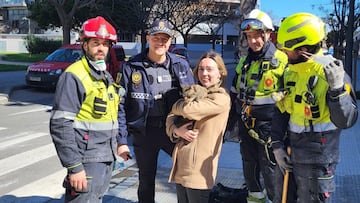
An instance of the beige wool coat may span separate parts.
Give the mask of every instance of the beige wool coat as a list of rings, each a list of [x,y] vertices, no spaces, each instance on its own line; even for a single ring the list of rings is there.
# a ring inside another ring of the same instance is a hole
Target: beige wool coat
[[[167,118],[166,125],[167,134],[173,142],[177,142],[172,156],[173,166],[169,178],[169,182],[175,182],[182,185],[184,187],[195,189],[211,189],[214,185],[217,172],[219,158],[222,146],[223,139],[230,109],[230,96],[224,88],[220,87],[209,87],[207,97],[186,103],[183,99],[178,100],[173,106],[172,110]],[[175,115],[180,115],[188,119],[195,120],[194,128],[199,130],[198,136],[194,141],[189,143],[181,138],[177,138],[173,136],[173,131],[175,127],[174,121]]]

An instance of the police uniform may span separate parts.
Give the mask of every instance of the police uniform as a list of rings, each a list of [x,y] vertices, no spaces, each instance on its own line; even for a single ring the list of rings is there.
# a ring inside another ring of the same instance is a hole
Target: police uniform
[[[172,106],[181,96],[181,85],[188,86],[195,83],[194,78],[188,64],[184,59],[177,57],[173,54],[167,52],[167,60],[162,64],[158,64],[154,63],[147,58],[148,49],[144,52],[135,56],[123,65],[120,84],[123,88],[123,96],[119,106],[119,135],[117,139],[118,144],[127,144],[127,139],[128,135],[133,136],[134,151],[139,169],[139,185],[138,192],[139,202],[148,202],[154,200],[155,176],[156,174],[158,154],[160,149],[171,155],[175,144],[170,141],[165,132],[165,120]]]

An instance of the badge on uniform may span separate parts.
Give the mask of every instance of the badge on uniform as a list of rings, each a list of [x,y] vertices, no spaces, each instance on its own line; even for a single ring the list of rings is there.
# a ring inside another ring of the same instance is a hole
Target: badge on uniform
[[[116,83],[119,84],[122,76],[122,73],[120,72],[118,72],[116,76]]]
[[[132,82],[134,83],[135,88],[139,88],[139,85],[142,79],[142,77],[140,73],[138,72],[133,72],[131,78],[132,78]]]
[[[162,78],[162,76],[158,76],[157,78],[157,82],[160,83],[163,81]]]
[[[271,88],[273,85],[273,79],[271,77],[267,77],[266,79],[265,77],[264,83],[266,88]]]

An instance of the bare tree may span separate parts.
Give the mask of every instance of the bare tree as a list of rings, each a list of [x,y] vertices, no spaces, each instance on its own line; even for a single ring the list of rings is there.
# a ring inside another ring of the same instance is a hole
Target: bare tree
[[[170,23],[174,26],[174,30],[180,33],[184,40],[184,46],[187,47],[188,41],[188,36],[190,32],[194,27],[200,23],[205,22],[213,18],[216,10],[215,0],[200,0],[196,1],[180,0],[176,1],[176,0],[164,0],[162,1],[158,1],[157,7],[154,16],[163,18],[168,19]]]
[[[73,0],[73,3],[71,9],[69,10],[66,9],[66,4],[69,3],[69,0],[48,0],[48,2],[52,4],[55,8],[59,17],[62,26],[63,38],[63,44],[70,44],[70,31],[73,26],[73,19],[76,11],[84,7],[89,7],[93,5],[94,6],[96,2],[96,0]]]
[[[130,0],[132,1],[126,0],[102,0],[103,4],[97,6],[97,11],[98,9],[102,16],[106,16],[111,22],[115,26],[119,33],[131,33],[138,34],[141,36],[142,48],[143,51],[146,47],[146,30],[148,26],[151,13],[155,4],[155,0]]]
[[[345,69],[351,78],[352,76],[352,66],[353,44],[353,34],[359,25],[360,12],[359,11],[359,3],[355,4],[355,0],[333,0],[334,9],[332,13],[327,10],[321,8],[325,13],[330,13],[328,17],[324,19],[334,32],[333,42],[334,50],[334,55],[336,58],[345,59]]]

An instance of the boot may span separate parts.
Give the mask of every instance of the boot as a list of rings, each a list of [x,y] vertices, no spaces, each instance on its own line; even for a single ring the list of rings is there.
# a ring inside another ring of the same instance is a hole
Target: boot
[[[247,203],[266,203],[267,197],[266,199],[266,195],[262,192],[249,192],[247,199]]]

